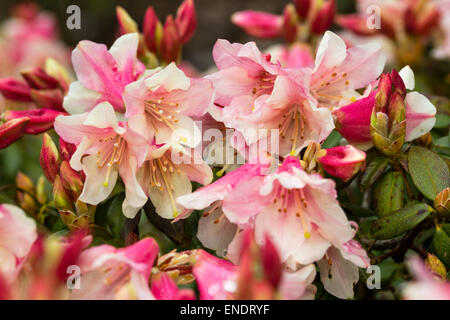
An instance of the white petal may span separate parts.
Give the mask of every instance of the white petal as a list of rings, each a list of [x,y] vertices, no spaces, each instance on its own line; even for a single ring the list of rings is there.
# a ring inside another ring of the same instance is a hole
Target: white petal
[[[79,81],[74,81],[76,82],[71,83],[69,89],[68,94],[64,97],[63,106],[66,111],[71,114],[78,114],[86,112],[92,110],[102,96],[102,94],[87,88]]]
[[[171,91],[176,89],[187,90],[190,86],[190,82],[189,78],[183,73],[173,62],[162,70],[150,77],[145,80],[146,87],[153,91],[161,87],[168,91]]]
[[[87,116],[83,123],[85,125],[93,126],[99,128],[113,128],[117,133],[122,134],[124,133],[125,129],[118,126],[118,120],[111,104],[107,102],[102,102],[95,107]]]
[[[414,74],[412,70],[409,65],[407,65],[399,71],[399,74],[403,81],[407,90],[413,90],[415,86],[415,79]]]

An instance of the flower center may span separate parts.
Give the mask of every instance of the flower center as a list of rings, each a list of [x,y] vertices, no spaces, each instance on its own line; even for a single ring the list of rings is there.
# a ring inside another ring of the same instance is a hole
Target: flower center
[[[271,93],[273,89],[276,76],[269,73],[265,71],[263,71],[260,76],[258,85],[252,89],[252,93],[253,95],[257,95],[259,96],[263,94],[269,94]]]
[[[169,102],[165,101],[165,97],[161,97],[161,98],[155,101],[149,100],[145,102],[145,110],[147,114],[151,124],[156,132],[158,134],[158,126],[162,123],[172,130],[174,130],[174,126],[178,123],[178,118],[177,120],[175,116],[181,112],[178,110],[174,110],[174,108],[178,107],[180,103]]]
[[[175,166],[169,158],[165,154],[161,157],[156,159],[149,160],[148,164],[150,172],[150,181],[151,187],[155,187],[160,189],[160,191],[164,191],[168,193],[170,199],[174,217],[178,216],[179,212],[178,212],[175,200],[174,194],[175,188],[171,178],[171,174],[175,172],[179,174],[181,173],[180,169]]]
[[[106,145],[98,151],[97,156],[97,166],[102,169],[106,164],[107,168],[107,172],[105,180],[103,184],[107,188],[109,179],[113,165],[118,164],[121,162],[126,145],[126,143],[122,136],[115,134],[110,137],[105,138],[101,138],[97,141],[104,143]]]
[[[280,123],[278,124],[279,134],[282,139],[286,139],[286,135],[291,136],[290,141],[292,142],[292,146],[290,154],[294,156],[298,145],[298,138],[300,134],[301,141],[304,137],[305,129],[305,124],[306,122],[304,117],[298,109],[298,105],[296,103],[287,114],[283,114]]]
[[[307,202],[305,199],[302,189],[288,189],[282,188],[281,191],[277,192],[277,196],[274,198],[273,203],[275,204],[279,201],[277,200],[278,194],[281,199],[280,207],[278,209],[278,213],[287,213],[289,205],[292,205],[295,210],[295,214],[300,220],[304,233],[304,237],[307,239],[311,237],[311,233],[308,229],[308,226],[305,219],[305,215],[304,211],[307,207]]]

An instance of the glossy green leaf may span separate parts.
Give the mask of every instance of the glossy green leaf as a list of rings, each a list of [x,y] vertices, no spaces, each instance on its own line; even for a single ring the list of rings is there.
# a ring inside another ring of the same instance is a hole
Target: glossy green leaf
[[[360,183],[362,190],[365,190],[375,183],[378,178],[382,175],[386,168],[390,160],[386,157],[381,157],[381,156],[375,158],[371,160],[363,174],[361,178],[361,183]]]
[[[405,197],[406,191],[405,182],[401,174],[397,172],[391,171],[382,177],[376,185],[374,195],[376,206],[376,212],[379,217],[383,217],[388,215],[393,212],[400,209],[404,205],[405,201]]]
[[[432,240],[430,249],[445,265],[448,269],[450,266],[450,238],[448,234],[446,233],[442,227],[438,226],[436,229]]]
[[[399,210],[395,211],[389,215],[372,222],[364,226],[364,235],[370,238],[381,240],[391,239],[401,235],[413,228],[421,222],[431,214],[430,208],[427,204],[414,202],[407,205]]]
[[[428,199],[433,200],[439,192],[449,186],[450,178],[449,168],[444,160],[435,153],[425,148],[416,146],[412,146],[408,154],[408,161],[409,171],[415,186]]]

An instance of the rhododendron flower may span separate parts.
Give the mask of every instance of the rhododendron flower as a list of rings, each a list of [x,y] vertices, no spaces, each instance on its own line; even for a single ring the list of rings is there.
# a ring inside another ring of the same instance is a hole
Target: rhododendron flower
[[[211,168],[201,159],[201,155],[196,153],[194,149],[187,149],[178,144],[165,144],[160,146],[154,145],[152,146],[147,159],[143,164],[137,175],[140,185],[152,202],[158,214],[162,217],[168,219],[176,218],[182,211],[182,207],[176,203],[176,198],[192,191],[192,187],[191,180],[204,185],[210,183],[213,177]],[[125,200],[124,206],[130,206],[130,210],[138,211],[142,206],[137,207]]]
[[[230,243],[236,235],[237,229],[236,225],[246,226],[250,218],[257,213],[258,205],[251,207],[245,205],[248,200],[241,197],[243,190],[240,186],[246,180],[247,186],[253,186],[253,188],[244,190],[248,195],[252,190],[257,194],[258,187],[262,182],[267,171],[270,165],[269,159],[261,159],[261,163],[255,164],[245,164],[211,184],[198,189],[193,193],[186,194],[177,198],[177,202],[187,209],[194,210],[205,210],[199,221],[197,236],[204,246],[217,251],[217,254],[224,256]]]
[[[141,79],[127,86],[124,95],[124,100],[127,106],[126,116],[129,117],[140,114],[144,115],[147,123],[144,133],[152,142],[155,137],[155,144],[169,143],[178,135],[177,140],[182,143],[191,147],[197,146],[200,141],[201,134],[199,129],[190,117],[204,115],[213,102],[214,96],[214,91],[210,80],[203,79],[189,78],[173,62],[163,69],[158,68],[147,72]]]
[[[126,86],[130,83],[135,81],[144,70],[144,65],[138,61],[136,56],[138,47],[139,37],[137,33],[133,33],[124,35],[117,39],[108,51],[105,45],[85,40],[81,41],[72,53],[72,63],[78,79],[70,85],[69,91],[64,100],[63,106],[69,113],[74,114],[86,112],[91,110],[98,104],[105,101],[109,102],[117,112],[125,112],[125,106],[122,98],[122,94]]]
[[[282,33],[283,17],[281,16],[259,11],[248,10],[234,13],[231,18],[231,21],[238,26],[242,28],[250,35],[261,38],[275,38],[281,36]]]
[[[437,44],[437,47],[432,51],[432,55],[436,58],[440,59],[444,59],[450,57],[450,0],[437,0],[436,3],[437,10],[439,10],[440,14],[439,22],[444,34]]]
[[[79,262],[83,284],[79,290],[72,290],[70,299],[100,299],[104,300],[115,299],[135,299],[146,300],[155,299],[150,290],[148,283],[152,267],[160,249],[153,238],[146,238],[130,246],[118,249],[109,245],[101,245],[86,250],[80,255]]]
[[[360,96],[355,90],[364,88],[376,80],[383,70],[386,60],[386,58],[379,45],[374,43],[356,46],[347,49],[344,41],[338,36],[332,32],[326,31],[319,45],[315,59],[315,63],[310,84],[311,92],[317,101],[319,107],[325,107],[332,110],[353,101]]]
[[[142,207],[147,198],[137,182],[136,175],[137,168],[142,164],[146,157],[149,143],[138,132],[143,131],[143,119],[135,117],[126,122],[119,122],[111,105],[106,101],[96,106],[92,111],[78,115],[56,117],[55,129],[62,139],[77,146],[77,150],[72,156],[70,162],[71,167],[78,171],[82,170],[86,175],[83,191],[79,198],[83,202],[95,205],[106,199],[115,186],[119,174],[125,185],[126,193],[126,202],[123,206],[125,216],[133,216],[134,213],[127,211],[128,205],[135,207]]]
[[[360,99],[355,102],[337,109],[334,113],[339,131],[349,142],[358,144],[362,148],[367,149],[371,146],[370,127],[370,120],[377,93],[381,90],[387,90],[384,94],[389,96],[391,88],[385,89],[378,88],[366,97]],[[407,92],[404,100],[406,107],[406,141],[410,141],[415,139],[430,131],[433,127],[435,123],[436,108],[425,96],[415,91]],[[399,86],[405,91],[414,89],[415,83],[414,75],[410,67],[407,66],[398,72],[391,73],[391,77],[395,77],[397,83],[392,82],[395,86]]]
[[[241,264],[235,265],[228,261],[213,256],[202,250],[198,250],[198,259],[193,269],[194,273],[200,293],[200,299],[205,300],[263,299],[272,298],[276,297],[280,299],[312,299],[315,293],[315,287],[310,285],[315,278],[316,272],[313,265],[306,266],[295,272],[282,271],[277,282],[273,283],[268,277],[272,269],[264,269],[262,277],[258,274],[252,274],[254,268],[260,268],[264,267],[264,261],[255,261],[255,256],[251,257],[250,247],[243,247],[242,252],[243,256],[247,255],[248,260],[242,266]],[[267,252],[267,247],[263,247],[261,250],[262,255]],[[279,264],[278,268],[282,268]]]
[[[5,279],[9,283],[13,282],[21,268],[37,237],[36,225],[35,221],[28,217],[21,208],[7,204],[0,204],[0,273]]]
[[[216,91],[215,102],[223,106],[229,105],[233,98],[237,96],[247,95],[251,96],[255,99],[264,94],[270,94],[273,88],[276,77],[281,71],[280,66],[270,62],[270,55],[265,55],[261,53],[254,42],[250,42],[243,45],[238,43],[231,43],[226,40],[219,39],[214,46],[213,51],[213,57],[219,71],[207,76],[207,78],[213,80]]]
[[[16,12],[17,14],[0,25],[0,76],[17,76],[23,69],[42,66],[47,58],[52,57],[66,66],[69,61],[69,50],[58,38],[57,25],[55,17],[48,12],[39,12],[38,8],[33,4],[23,4],[18,6]]]
[[[314,68],[314,59],[312,54],[311,49],[307,44],[297,42],[289,46],[279,45],[275,45],[268,48],[266,52],[271,55],[271,61],[278,61],[282,67],[293,68]]]
[[[408,262],[409,268],[414,276],[414,281],[407,283],[402,292],[403,298],[409,300],[450,300],[450,283],[445,279],[437,279],[424,264],[419,257],[412,257]]]

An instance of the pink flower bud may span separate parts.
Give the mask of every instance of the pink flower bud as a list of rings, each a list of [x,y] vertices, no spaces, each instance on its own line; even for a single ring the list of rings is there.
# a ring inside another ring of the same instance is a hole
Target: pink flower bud
[[[143,31],[145,43],[148,49],[152,52],[157,52],[157,48],[159,47],[161,41],[160,36],[158,39],[158,28],[160,33],[162,28],[161,23],[154,11],[153,7],[149,6],[146,11],[143,23]]]
[[[22,118],[13,119],[8,121],[4,124],[0,126],[0,149],[5,148],[17,140],[20,139],[25,132],[26,127],[30,118],[24,117]]]
[[[376,92],[372,92],[368,97],[359,100],[346,106],[344,106],[334,111],[333,114],[335,117],[336,127],[340,134],[351,143],[365,143],[371,141],[370,130],[370,121],[373,108],[375,104],[375,98]]]
[[[285,8],[283,14],[283,25],[282,32],[285,39],[288,43],[291,43],[295,41],[297,36],[297,31],[298,17],[294,7],[292,4],[288,4]]]
[[[73,202],[77,200],[81,193],[83,189],[83,182],[82,177],[76,170],[72,169],[68,161],[62,161],[60,168],[60,175],[63,186],[70,196]]]
[[[184,44],[188,42],[192,36],[197,26],[197,20],[195,8],[193,0],[185,0],[178,9],[176,19],[175,17],[175,22],[178,32],[180,43]]]
[[[59,89],[45,89],[39,90],[35,89],[31,89],[31,97],[38,107],[43,108],[64,112],[63,103],[64,96],[62,90],[58,88]]]
[[[21,72],[22,77],[23,77],[31,88],[38,89],[56,89],[59,85],[58,80],[47,74],[43,69],[39,68],[35,68],[27,70]]]
[[[163,60],[167,63],[179,60],[181,49],[181,44],[179,40],[177,31],[175,23],[172,15],[169,15],[166,19],[163,30],[163,35],[161,45],[161,56]]]
[[[322,34],[330,28],[333,22],[336,11],[336,5],[334,0],[331,0],[324,3],[315,16],[312,20],[311,25],[311,31],[316,34]]]
[[[294,0],[294,4],[298,14],[301,18],[307,18],[311,5],[311,0]]]
[[[43,142],[40,154],[40,164],[42,168],[44,174],[49,182],[53,183],[60,170],[60,158],[58,150],[51,137],[46,133],[44,133],[43,138]]]
[[[399,92],[404,99],[406,95],[406,88],[404,83],[403,80],[399,74],[396,69],[393,69],[389,75],[390,77],[395,90]]]
[[[336,22],[342,27],[351,31],[359,35],[366,36],[375,34],[378,31],[375,29],[371,29],[367,28],[367,21],[359,15],[357,14],[350,14],[346,15],[341,15],[336,18]]]
[[[126,10],[119,6],[117,6],[116,9],[116,14],[119,25],[119,31],[121,35],[129,33],[132,33],[139,32],[137,23],[132,19]]]
[[[59,210],[69,211],[73,211],[74,209],[73,204],[62,183],[61,179],[59,175],[56,175],[53,182],[53,193],[54,203],[55,207]]]
[[[57,111],[50,109],[31,109],[29,110],[12,111],[8,110],[3,114],[3,118],[7,121],[14,119],[26,117],[29,118],[25,131],[25,133],[30,134],[38,134],[48,130],[52,128],[54,120],[58,115],[64,115],[65,113]]]
[[[339,146],[328,149],[324,149],[326,152],[326,154],[318,159],[324,170],[328,173],[333,176],[341,179],[347,181],[355,175],[359,170],[365,161],[366,155],[365,153],[355,148],[351,144],[346,146]]]
[[[13,78],[5,78],[0,80],[0,91],[3,96],[7,99],[18,101],[22,101],[27,102],[32,101],[30,94],[30,90],[29,86]]]
[[[268,13],[256,11],[248,10],[234,13],[231,18],[232,22],[246,31],[250,35],[261,38],[276,38],[281,36],[282,30],[283,18],[280,16]]]
[[[277,288],[279,286],[282,276],[282,270],[281,265],[282,267],[281,259],[277,249],[275,245],[266,233],[264,244],[261,250],[261,254],[262,262],[267,279],[271,284],[273,288]]]

